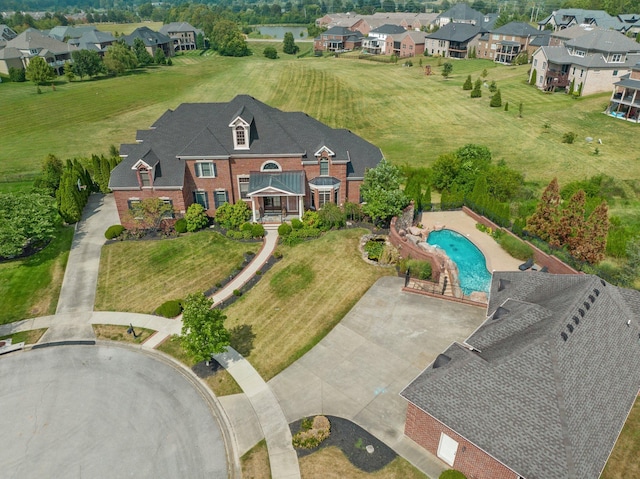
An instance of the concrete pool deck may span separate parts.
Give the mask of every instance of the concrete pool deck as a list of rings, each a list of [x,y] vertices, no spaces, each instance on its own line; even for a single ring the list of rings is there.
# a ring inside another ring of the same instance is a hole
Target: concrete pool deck
[[[479,248],[485,257],[487,268],[489,272],[498,271],[517,271],[522,261],[512,257],[505,251],[500,246],[490,235],[477,229],[475,220],[462,211],[445,211],[441,212],[423,212],[421,222],[424,228],[433,229],[448,229],[453,230],[465,236]]]

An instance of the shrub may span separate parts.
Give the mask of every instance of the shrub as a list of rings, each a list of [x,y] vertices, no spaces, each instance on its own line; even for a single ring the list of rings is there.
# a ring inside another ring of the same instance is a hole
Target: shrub
[[[308,426],[308,422],[304,420],[300,431],[292,437],[293,446],[297,448],[312,449],[319,446],[323,441],[329,437],[330,433],[330,421],[324,416],[316,416],[313,420],[310,429]]]
[[[253,238],[252,230],[250,229],[241,231],[240,232],[242,236],[242,239],[249,240]]]
[[[469,74],[463,85],[463,90],[467,90],[469,91],[473,89],[473,83],[470,75]]]
[[[178,233],[183,233],[187,232],[187,223],[186,219],[182,218],[181,218],[176,221],[176,222],[174,226],[175,231]]]
[[[228,230],[226,233],[227,238],[237,240],[243,239],[244,238],[243,233],[244,232],[232,230]]]
[[[283,257],[283,253],[279,250],[275,250],[277,251],[274,251],[272,256],[276,259],[281,259]]]
[[[574,143],[576,136],[577,135],[573,132],[568,132],[563,135],[562,142],[565,143],[570,144]]]
[[[246,231],[251,231],[252,226],[250,222],[246,222],[241,225],[240,230],[241,231],[245,232]]]
[[[421,280],[430,280],[432,277],[432,269],[431,264],[427,261],[417,260],[409,258],[400,261],[398,266],[400,272],[404,274],[409,270],[411,277],[417,278]]]
[[[251,225],[251,233],[253,238],[261,238],[265,236],[265,229],[263,225],[258,223],[255,223]]]
[[[369,240],[364,247],[365,253],[366,251],[369,260],[378,261],[382,255],[385,246],[385,242],[380,240]]]
[[[109,240],[116,238],[122,234],[124,232],[125,228],[121,225],[111,225],[105,232],[105,238]]]
[[[466,479],[466,476],[461,472],[456,470],[450,469],[451,470],[446,470],[441,473],[439,477],[439,479]]]
[[[302,220],[305,226],[314,227],[319,227],[320,225],[320,218],[318,212],[309,210],[304,213],[303,218]]]
[[[327,203],[319,210],[318,214],[320,221],[320,227],[325,229],[340,228],[344,226],[346,221],[346,218],[344,213],[340,207],[334,203]]]
[[[302,228],[304,224],[303,223],[300,219],[296,218],[293,218],[291,221],[291,225],[292,229],[297,230]]]
[[[9,77],[11,82],[25,82],[26,80],[26,74],[25,70],[20,68],[10,67],[9,70]]]
[[[508,253],[515,258],[525,261],[533,257],[533,250],[529,245],[509,234],[503,234],[496,238],[501,247]]]
[[[277,50],[272,46],[268,46],[264,49],[263,54],[266,58],[273,59],[277,59],[278,57]]]
[[[197,203],[189,205],[184,218],[186,222],[187,231],[192,232],[197,231],[208,226],[209,219],[203,206]]]
[[[501,95],[499,88],[494,94],[491,99],[490,102],[490,107],[500,107],[502,106]]]
[[[171,300],[164,303],[156,309],[155,314],[164,317],[169,318],[173,318],[179,315],[182,311],[182,304],[181,300]]]
[[[237,297],[238,297],[242,296],[242,292],[238,289],[234,289],[233,291],[233,295]]]
[[[292,231],[292,226],[287,223],[282,223],[278,228],[278,234],[283,237],[288,236]]]

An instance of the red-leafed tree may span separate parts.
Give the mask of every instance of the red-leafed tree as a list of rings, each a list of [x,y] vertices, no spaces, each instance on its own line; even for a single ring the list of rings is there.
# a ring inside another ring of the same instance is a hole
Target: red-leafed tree
[[[526,227],[527,231],[550,243],[554,243],[557,227],[559,214],[560,200],[561,200],[557,178],[554,178],[545,189],[533,215],[528,218]]]
[[[597,263],[604,259],[608,232],[609,228],[608,207],[606,201],[602,201],[602,203],[596,207],[587,220],[585,228],[585,237],[578,250],[571,253],[577,258],[593,264]]]
[[[554,246],[559,247],[563,245],[567,245],[570,251],[574,250],[584,241],[585,233],[585,209],[586,195],[583,190],[578,190],[569,200],[562,210],[561,218],[557,225],[556,233],[553,238],[554,242],[549,241]]]

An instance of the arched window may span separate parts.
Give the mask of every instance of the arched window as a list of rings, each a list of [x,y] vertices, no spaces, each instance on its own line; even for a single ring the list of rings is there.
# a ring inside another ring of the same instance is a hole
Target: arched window
[[[264,163],[261,168],[261,171],[281,171],[281,166],[277,163],[273,161],[269,161],[269,162]]]
[[[246,144],[245,128],[242,126],[237,126],[235,130],[236,132],[236,142],[237,146],[245,146]]]

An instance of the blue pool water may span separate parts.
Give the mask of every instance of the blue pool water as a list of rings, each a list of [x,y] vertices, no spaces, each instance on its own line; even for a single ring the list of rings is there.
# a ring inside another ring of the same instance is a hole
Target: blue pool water
[[[455,231],[443,229],[439,231],[434,231],[430,233],[427,239],[428,244],[437,246],[443,249],[451,260],[455,262],[458,268],[461,288],[466,296],[475,291],[489,292],[491,276],[486,267],[486,262],[482,253],[473,243],[463,236]]]

